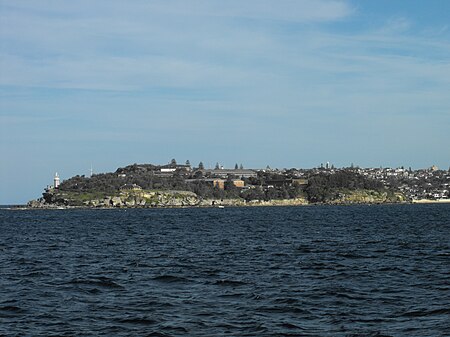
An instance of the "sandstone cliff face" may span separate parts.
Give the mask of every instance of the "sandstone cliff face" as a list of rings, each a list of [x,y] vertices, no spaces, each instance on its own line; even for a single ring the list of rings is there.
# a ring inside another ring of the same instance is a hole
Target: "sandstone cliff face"
[[[205,199],[200,201],[199,206],[205,206],[203,207],[214,206],[296,206],[309,204],[307,200],[303,198],[296,198],[294,199],[272,200],[267,201],[261,200],[254,200],[247,202],[243,199]]]
[[[364,204],[387,203],[394,203],[405,202],[405,197],[399,193],[389,194],[386,192],[381,192],[370,190],[358,190],[354,191],[347,191],[340,194],[339,198],[329,202],[335,204]]]
[[[173,207],[196,206],[201,202],[196,194],[188,191],[123,191],[114,195],[108,195],[100,193],[81,193],[57,191],[45,192],[43,197],[37,200],[33,200],[28,203],[28,207],[37,208],[68,207],[91,207],[95,208],[130,207]]]
[[[108,195],[100,193],[83,193],[54,191],[44,193],[43,197],[37,200],[29,201],[28,206],[34,208],[80,207],[99,208],[139,208],[162,207],[215,207],[222,206],[226,207],[245,206],[297,206],[309,204],[307,200],[303,198],[263,201],[265,200],[254,200],[247,202],[243,199],[201,199],[195,193],[186,191],[148,191],[144,190],[134,191],[121,191],[114,195]],[[343,191],[334,199],[325,203],[330,204],[367,204],[386,203],[405,202],[404,196],[398,193],[394,194],[385,192],[380,192],[368,190],[358,190],[354,191]]]
[[[172,207],[195,206],[199,204],[199,200],[196,194],[191,192],[179,191],[160,191],[156,192],[142,191],[121,192],[118,196],[107,196],[102,199],[94,199],[85,201],[83,205],[93,207]]]

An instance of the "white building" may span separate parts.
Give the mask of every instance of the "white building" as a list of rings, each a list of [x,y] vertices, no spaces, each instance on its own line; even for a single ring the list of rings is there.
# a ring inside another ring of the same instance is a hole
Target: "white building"
[[[58,174],[56,171],[54,179],[54,187],[55,189],[59,187],[60,183],[60,179]]]

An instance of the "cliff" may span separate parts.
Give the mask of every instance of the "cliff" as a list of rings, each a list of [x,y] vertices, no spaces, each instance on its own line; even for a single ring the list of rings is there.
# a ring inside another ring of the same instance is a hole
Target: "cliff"
[[[131,190],[127,191],[121,191],[114,194],[108,194],[104,192],[94,192],[86,193],[52,190],[44,193],[42,198],[28,202],[28,206],[34,208],[86,207],[89,208],[139,208],[162,207],[205,207],[230,206],[234,207],[239,206],[297,206],[310,204],[307,199],[303,198],[246,201],[241,198],[225,199],[202,198],[192,192],[186,191]],[[371,190],[341,190],[334,198],[319,204],[370,204],[393,203],[405,202],[404,196],[399,193],[394,193],[382,192]]]
[[[94,192],[86,193],[62,191],[53,190],[44,193],[42,198],[28,202],[28,206],[34,208],[71,207],[107,208],[116,207],[173,207],[196,206],[201,202],[195,193],[186,191],[153,191],[139,190],[123,191],[113,194],[109,194],[102,192]]]
[[[335,199],[329,201],[328,203],[333,204],[366,204],[389,203],[399,203],[406,202],[406,199],[403,194],[383,191],[367,190],[341,190]]]

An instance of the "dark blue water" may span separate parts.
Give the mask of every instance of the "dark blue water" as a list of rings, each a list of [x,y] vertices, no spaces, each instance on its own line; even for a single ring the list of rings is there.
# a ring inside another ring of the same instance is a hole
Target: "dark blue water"
[[[0,335],[13,336],[448,336],[450,331],[450,205],[399,205],[395,206],[309,207],[199,209],[71,210],[0,211]]]

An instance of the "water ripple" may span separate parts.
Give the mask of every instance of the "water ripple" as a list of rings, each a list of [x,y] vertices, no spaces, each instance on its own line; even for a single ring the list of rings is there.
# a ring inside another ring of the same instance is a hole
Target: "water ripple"
[[[192,209],[22,211],[0,210],[0,336],[44,335],[49,336],[224,336],[356,336],[445,336],[450,330],[450,288],[448,281],[450,270],[450,205],[426,205],[382,206]]]

